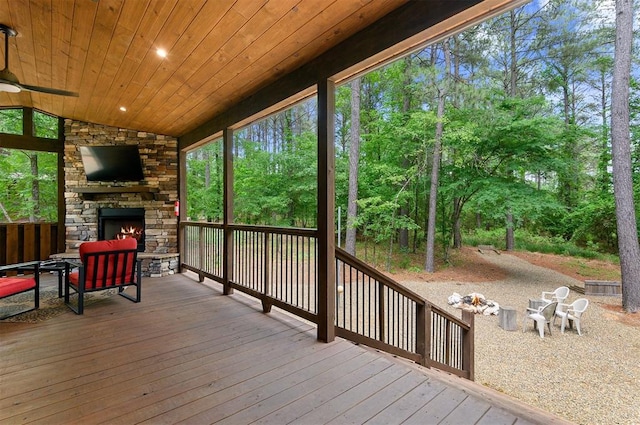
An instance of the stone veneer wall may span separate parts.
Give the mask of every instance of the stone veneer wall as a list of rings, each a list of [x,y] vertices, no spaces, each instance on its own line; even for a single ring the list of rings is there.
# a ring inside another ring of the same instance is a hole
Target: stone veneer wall
[[[172,137],[96,124],[81,122],[68,119],[65,122],[65,137],[64,168],[65,172],[66,238],[66,252],[76,252],[81,242],[98,240],[98,208],[145,208],[145,253],[165,254],[178,252],[178,223],[174,213],[174,203],[178,198],[178,162],[177,139]],[[116,183],[94,182],[87,182],[78,146],[116,145],[131,144],[139,147],[145,177],[144,182],[120,182]],[[148,200],[139,193],[113,193],[85,195],[73,192],[73,188],[92,186],[137,186],[144,185],[158,190],[153,196],[153,200]]]

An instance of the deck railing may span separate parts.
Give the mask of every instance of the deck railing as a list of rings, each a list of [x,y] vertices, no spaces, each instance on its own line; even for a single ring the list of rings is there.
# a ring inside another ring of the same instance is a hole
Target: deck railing
[[[336,279],[338,284],[336,306],[336,334],[350,340],[410,359],[429,367],[435,367],[472,380],[474,376],[474,355],[473,314],[464,312],[461,320],[409,290],[377,270],[341,249],[336,248]]]
[[[0,223],[0,265],[12,264],[29,261],[40,260],[48,260],[50,255],[58,252],[57,248],[58,228],[57,223]]]
[[[266,226],[231,225],[232,236],[230,286],[261,300],[265,311],[269,311],[272,306],[276,306],[313,322],[317,324],[317,285],[316,268],[317,260],[316,231],[312,229],[282,228]],[[184,247],[182,267],[219,282],[223,284],[223,264],[224,232],[222,224],[186,222],[183,226]]]
[[[340,249],[336,249],[336,306],[335,317],[336,335],[410,359],[426,366],[438,368],[469,379],[473,379],[473,315],[463,313],[462,320],[432,304],[368,265]],[[231,225],[227,228],[232,232],[229,285],[262,301],[264,310],[268,312],[273,305],[318,324],[317,305],[318,288],[316,268],[317,260],[316,230],[310,229],[282,228],[264,226]],[[224,284],[224,228],[220,223],[182,222],[182,267]]]

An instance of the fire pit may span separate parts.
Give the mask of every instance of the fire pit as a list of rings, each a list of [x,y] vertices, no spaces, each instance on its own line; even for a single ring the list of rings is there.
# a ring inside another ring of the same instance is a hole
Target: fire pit
[[[499,309],[499,304],[491,300],[487,300],[484,295],[474,292],[464,296],[454,292],[451,296],[448,297],[448,304],[460,309],[478,314],[491,315],[498,315]]]

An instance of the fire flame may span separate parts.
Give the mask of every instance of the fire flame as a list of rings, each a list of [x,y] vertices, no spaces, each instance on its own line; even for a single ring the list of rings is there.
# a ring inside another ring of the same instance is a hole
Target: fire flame
[[[135,238],[137,240],[139,240],[142,235],[143,231],[142,229],[134,227],[135,226],[130,226],[128,227],[122,227],[119,233],[115,235],[117,240],[118,239]]]

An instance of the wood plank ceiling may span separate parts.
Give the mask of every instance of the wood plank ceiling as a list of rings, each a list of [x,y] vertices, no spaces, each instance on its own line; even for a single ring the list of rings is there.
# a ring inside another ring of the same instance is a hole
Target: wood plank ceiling
[[[74,91],[81,95],[77,98],[22,91],[16,94],[0,92],[0,106],[28,106],[67,118],[175,136],[183,135],[274,81],[298,68],[404,4],[406,0],[91,0],[0,0],[0,22],[18,31],[18,36],[9,40],[9,67],[22,83]],[[155,53],[158,48],[165,49],[169,54],[163,59]],[[0,49],[4,56],[4,42]]]

